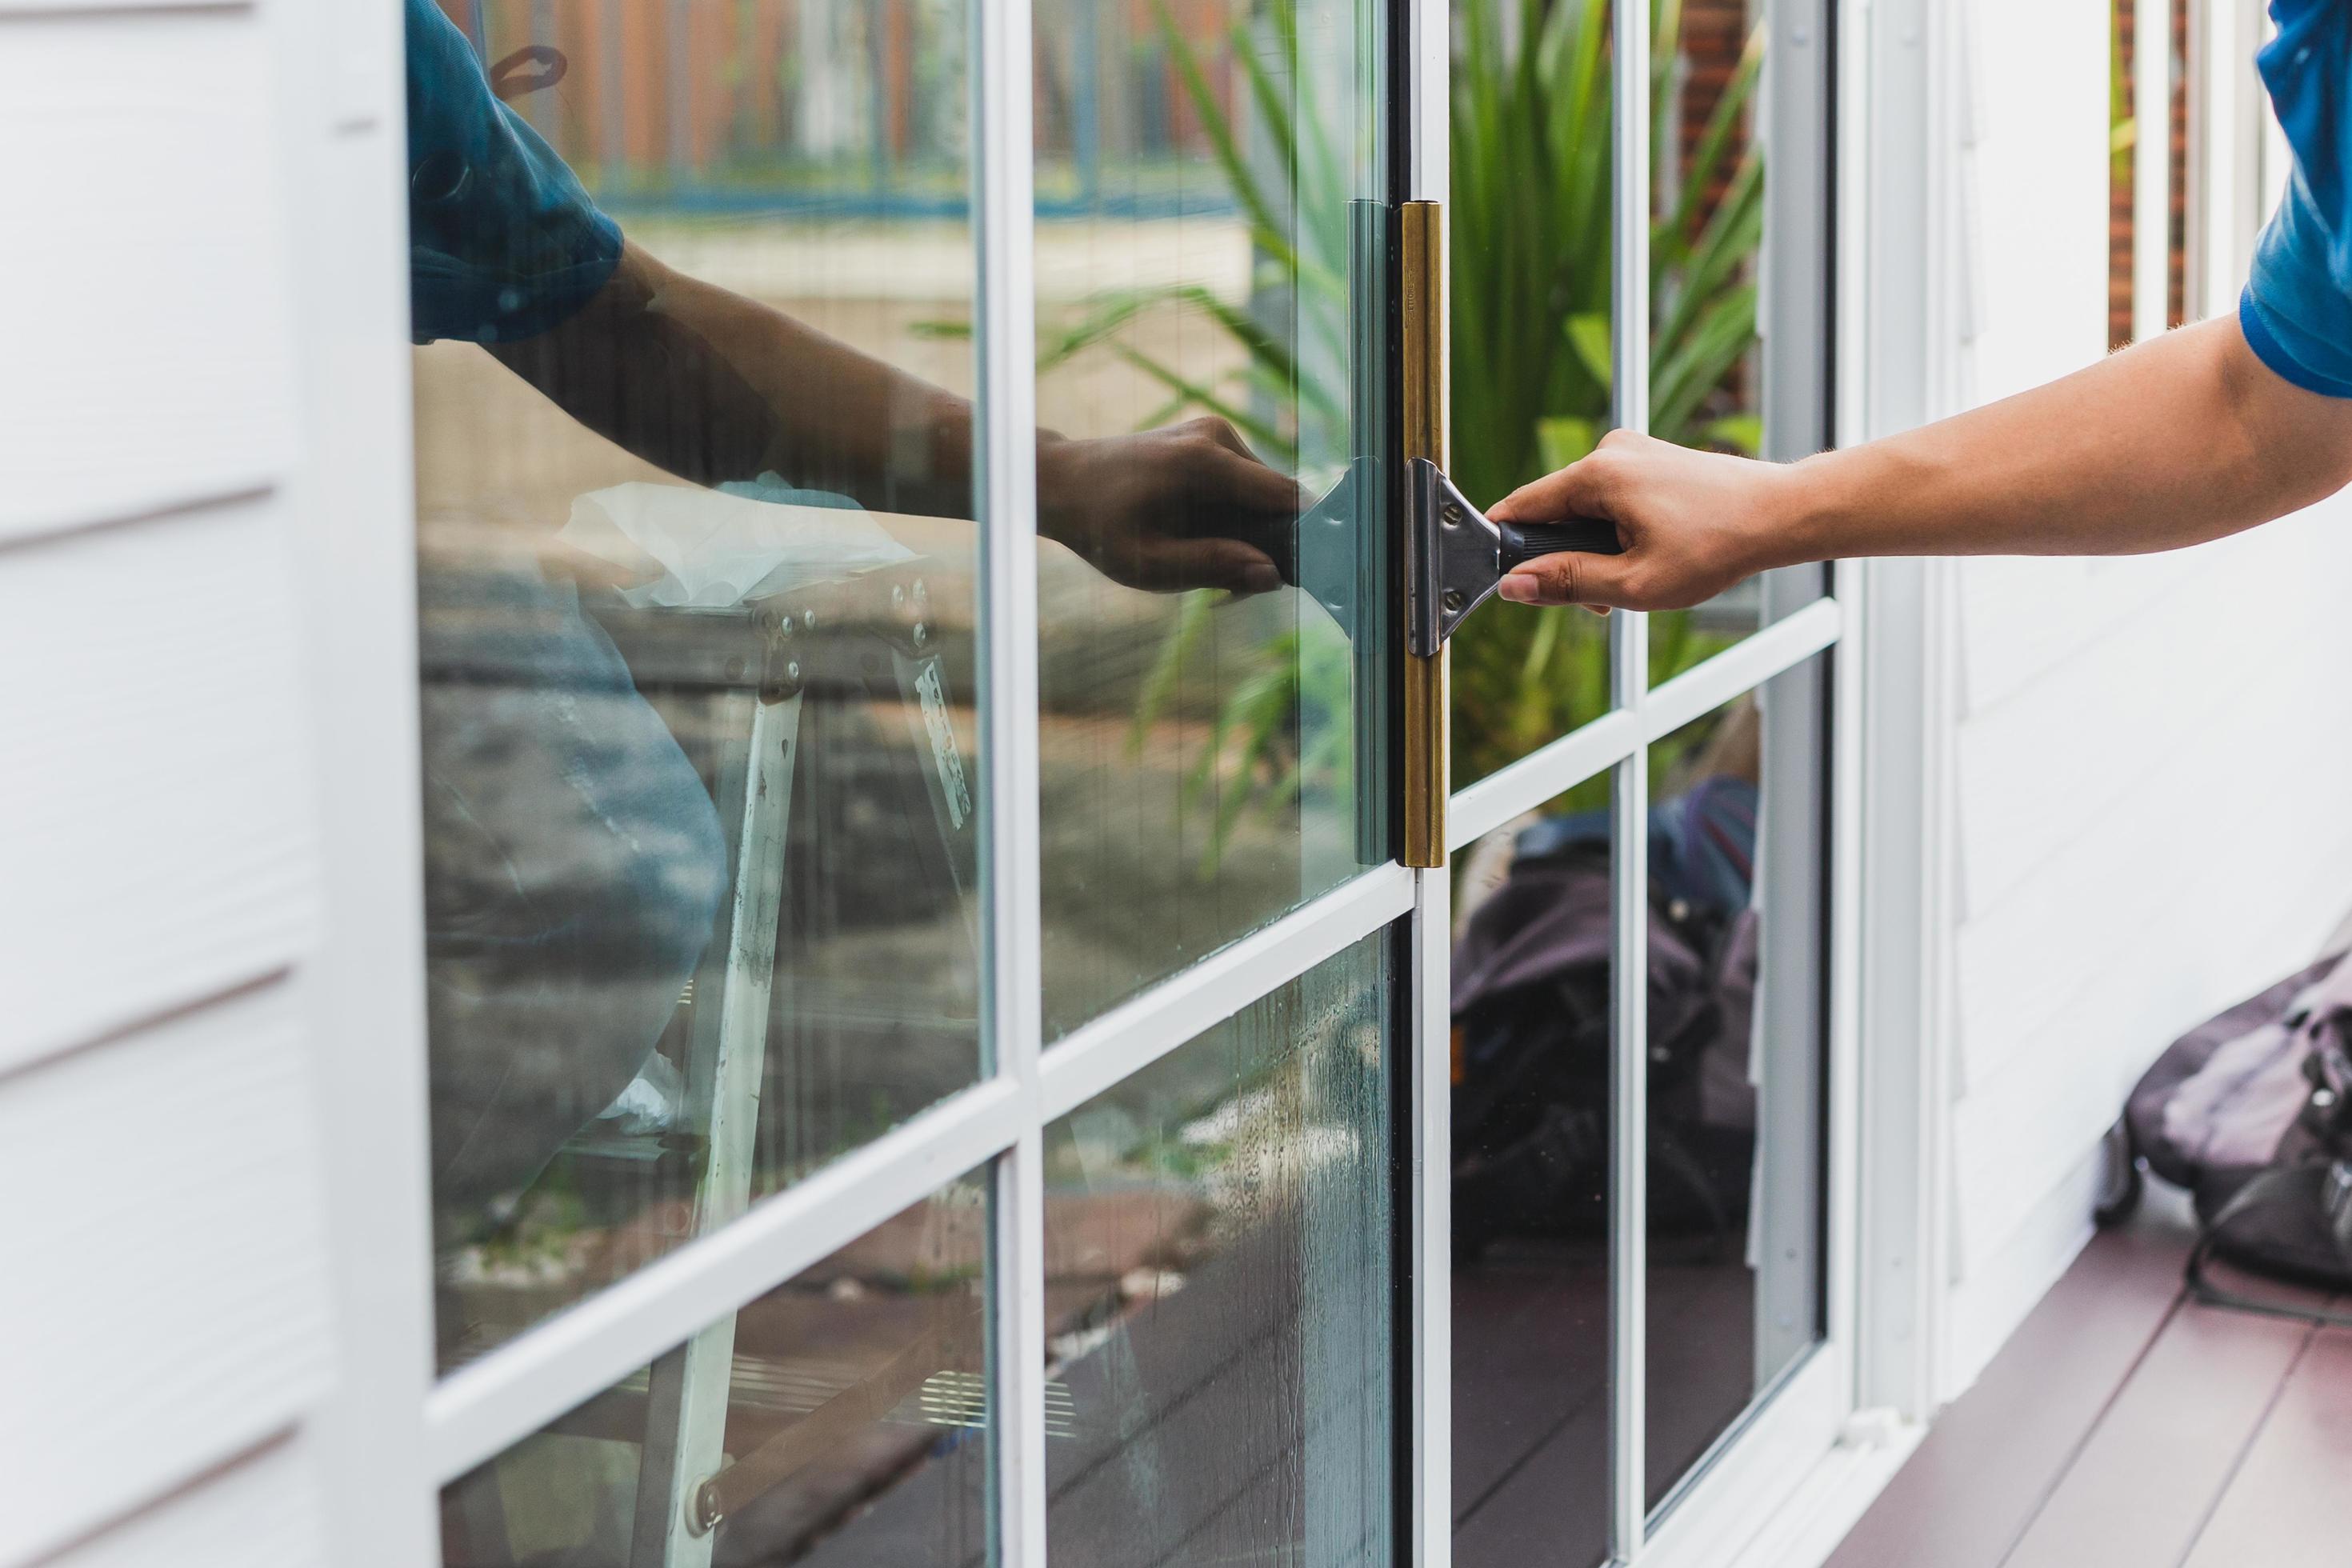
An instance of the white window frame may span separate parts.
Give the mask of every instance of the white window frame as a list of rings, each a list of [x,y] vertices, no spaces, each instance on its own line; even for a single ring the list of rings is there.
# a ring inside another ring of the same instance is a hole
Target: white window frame
[[[323,771],[324,939],[313,979],[341,1359],[339,1389],[314,1436],[329,1491],[333,1561],[357,1568],[421,1568],[437,1561],[438,1488],[963,1172],[994,1161],[995,1355],[1003,1561],[1030,1568],[1045,1561],[1042,1129],[1046,1121],[1356,942],[1410,918],[1413,1160],[1411,1352],[1409,1470],[1415,1527],[1398,1552],[1428,1568],[1451,1563],[1447,874],[1381,866],[1045,1047],[1038,931],[1033,378],[1026,356],[987,348],[1033,342],[1029,0],[975,0],[973,38],[981,340],[982,650],[986,794],[988,1077],[787,1191],[436,1383],[432,1348],[411,494],[399,18],[388,0],[344,0],[304,12],[286,67],[336,133],[289,173],[306,200],[331,200],[344,222],[310,226],[303,275],[311,403],[338,411],[324,465],[366,499],[312,533],[301,568],[317,679],[310,711]],[[1864,1347],[1896,1342],[1882,1253],[1919,1239],[1916,1226],[1863,1231],[1857,1196],[1898,1166],[1879,1099],[1858,1096],[1863,900],[1864,800],[1887,792],[1865,775],[1862,729],[1899,710],[1900,656],[1857,632],[1884,576],[1837,567],[1830,594],[1654,690],[1645,686],[1645,618],[1613,620],[1618,710],[1458,794],[1448,819],[1454,848],[1583,780],[1615,772],[1620,913],[1641,910],[1646,748],[1674,729],[1832,649],[1832,787],[1826,1338],[1654,1521],[1643,1506],[1640,1313],[1643,1072],[1620,1073],[1617,1207],[1612,1550],[1642,1568],[1734,1562],[1802,1500],[1818,1533],[1901,1448],[1840,1442],[1866,1405],[1926,1414]],[[1647,7],[1619,6],[1619,321],[1647,323]],[[1837,91],[1843,148],[1891,116],[1885,93],[1861,86],[1893,48],[1889,17],[1925,0],[1881,0],[1874,31],[1859,0],[1822,0],[1809,37],[1800,16],[1772,47],[1827,56],[1829,6],[1839,7],[1842,73],[1815,67],[1811,92]],[[1391,63],[1413,123],[1408,195],[1444,199],[1446,84],[1450,11],[1444,0],[1401,0],[1414,59]],[[1835,303],[1842,433],[1885,423],[1859,401],[1861,343],[1881,336],[1860,307],[1887,277],[1884,251]],[[1839,269],[1857,279],[1889,184],[1838,160]],[[1767,278],[1767,318],[1784,332],[1825,331],[1832,302],[1815,273],[1784,266]],[[1619,347],[1620,423],[1641,426],[1647,351],[1638,338]],[[1620,918],[1616,973],[1643,974],[1645,921]],[[1642,1059],[1638,983],[1615,1030],[1621,1058]],[[1806,94],[1782,89],[1769,134],[1790,146]],[[1823,233],[1817,195],[1777,209],[1775,220]],[[337,69],[305,79],[300,59],[332,59]]]

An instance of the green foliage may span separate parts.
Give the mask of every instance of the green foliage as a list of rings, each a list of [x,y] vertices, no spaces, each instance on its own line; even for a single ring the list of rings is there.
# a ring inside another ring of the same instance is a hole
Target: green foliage
[[[1489,500],[1589,453],[1609,424],[1612,370],[1612,62],[1607,0],[1468,0],[1460,5],[1451,89],[1451,472],[1469,496]],[[1296,471],[1340,460],[1349,451],[1345,391],[1311,367],[1348,364],[1346,176],[1299,61],[1295,0],[1269,0],[1258,18],[1236,22],[1223,44],[1244,73],[1266,156],[1245,156],[1242,131],[1216,101],[1201,51],[1155,0],[1163,40],[1260,257],[1254,286],[1293,300],[1301,343],[1285,342],[1245,311],[1187,284],[1104,296],[1040,342],[1040,374],[1095,347],[1116,354],[1170,392],[1147,426],[1199,409],[1226,416],[1271,460]],[[1704,129],[1688,168],[1652,222],[1651,431],[1682,444],[1754,453],[1761,437],[1757,416],[1727,405],[1722,387],[1757,342],[1752,259],[1761,237],[1763,174],[1760,153],[1735,134],[1761,68],[1759,28]],[[1234,683],[1187,783],[1193,794],[1218,799],[1218,822],[1204,860],[1213,868],[1244,811],[1287,809],[1309,782],[1346,790],[1348,661],[1293,631],[1259,649],[1259,668]],[[1456,782],[1473,780],[1607,710],[1606,625],[1580,612],[1488,612],[1469,619],[1453,641],[1454,739]],[[1239,368],[1215,384],[1192,382],[1121,339],[1140,311],[1172,305],[1199,311],[1244,348]],[[1211,599],[1197,595],[1181,614],[1137,707],[1134,743],[1164,711],[1177,669],[1200,637]],[[1653,145],[1669,146],[1681,0],[1653,0]],[[1725,644],[1682,615],[1653,617],[1652,679],[1664,679]],[[1514,47],[1501,23],[1515,6]]]
[[[1612,376],[1612,92],[1609,8],[1599,0],[1475,0],[1462,6],[1453,77],[1451,230],[1452,474],[1473,498],[1496,498],[1591,451],[1609,425]],[[1748,265],[1761,238],[1763,163],[1752,146],[1732,163],[1738,117],[1752,97],[1761,64],[1761,32],[1754,37],[1702,132],[1688,170],[1652,223],[1651,431],[1664,439],[1753,454],[1761,441],[1757,416],[1720,406],[1723,383],[1756,343],[1756,296]],[[1606,623],[1574,611],[1488,613],[1471,617],[1453,639],[1454,772],[1458,783],[1480,777],[1607,710]],[[1653,145],[1674,146],[1669,77],[1677,48],[1681,0],[1653,0]],[[1652,679],[1664,679],[1722,645],[1679,615],[1652,618]],[[1516,6],[1517,48],[1506,47],[1502,6]]]

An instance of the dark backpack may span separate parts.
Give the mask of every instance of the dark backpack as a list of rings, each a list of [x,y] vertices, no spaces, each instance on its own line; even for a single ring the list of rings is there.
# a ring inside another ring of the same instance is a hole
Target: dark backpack
[[[2352,1287],[2352,955],[2324,958],[2201,1025],[2171,1045],[2147,1071],[2128,1098],[2125,1121],[2132,1150],[2152,1173],[2189,1191],[2200,1221],[2200,1235],[2188,1263],[2189,1282],[2200,1300],[2297,1318],[2324,1315],[2244,1297],[2213,1283],[2207,1268],[2216,1257],[2249,1270],[2327,1288]]]
[[[1548,818],[1521,833],[1507,879],[1472,913],[1454,953],[1454,1237],[1457,1254],[1471,1259],[1498,1237],[1600,1236],[1605,1223],[1609,1172],[1611,897],[1607,814]],[[1751,887],[1757,792],[1744,781],[1712,778],[1654,812],[1649,847],[1650,1221],[1656,1231],[1706,1247],[1737,1247],[1747,1211],[1755,1138],[1755,1093],[1748,1071],[1757,952]]]

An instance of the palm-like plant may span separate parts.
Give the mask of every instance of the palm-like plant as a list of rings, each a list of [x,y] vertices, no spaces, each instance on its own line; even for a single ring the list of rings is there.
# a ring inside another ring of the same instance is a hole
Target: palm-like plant
[[[1492,498],[1591,450],[1610,416],[1612,102],[1608,0],[1469,0],[1462,5],[1452,78],[1452,473],[1470,496]],[[1112,353],[1169,391],[1146,426],[1199,409],[1227,417],[1271,460],[1314,479],[1328,476],[1350,451],[1344,382],[1349,340],[1345,165],[1300,65],[1296,0],[1267,0],[1258,19],[1236,21],[1224,43],[1246,79],[1262,152],[1255,159],[1212,90],[1202,53],[1155,0],[1163,41],[1253,238],[1255,290],[1291,301],[1289,335],[1193,284],[1107,294],[1040,342],[1040,374],[1090,351]],[[1756,342],[1756,294],[1748,266],[1762,232],[1762,157],[1737,132],[1760,68],[1761,30],[1751,40],[1651,234],[1650,430],[1667,440],[1754,451],[1757,419],[1721,406],[1726,382]],[[1196,793],[1216,788],[1221,816],[1207,856],[1213,864],[1242,811],[1286,809],[1318,776],[1345,795],[1348,663],[1294,630],[1263,647],[1259,669],[1234,684],[1189,776]],[[1458,775],[1474,779],[1606,710],[1607,668],[1599,623],[1569,612],[1476,616],[1454,638],[1454,745]],[[1124,340],[1123,330],[1142,311],[1174,305],[1202,312],[1242,348],[1235,369],[1220,382],[1192,380]],[[1212,595],[1194,595],[1179,616],[1135,714],[1136,741],[1160,714],[1179,667],[1204,629]],[[1654,145],[1668,145],[1682,0],[1652,0]],[[1662,679],[1719,645],[1685,616],[1654,620],[1652,677]],[[1502,6],[1516,4],[1516,45],[1504,37]],[[1255,26],[1285,72],[1268,69]]]
[[[1602,0],[1517,0],[1517,47],[1504,40],[1496,5],[1461,6],[1452,105],[1452,470],[1469,495],[1492,498],[1588,453],[1608,424],[1612,371],[1612,117],[1610,19]],[[1748,266],[1761,235],[1762,157],[1736,133],[1760,69],[1761,32],[1751,39],[1651,231],[1650,431],[1676,443],[1755,451],[1759,421],[1719,406],[1726,380],[1754,346],[1756,294]],[[1606,710],[1609,679],[1603,626],[1587,616],[1558,612],[1474,616],[1453,639],[1454,732],[1457,776],[1473,780]],[[1653,0],[1653,145],[1672,146],[1670,76],[1679,43],[1680,0]],[[1664,679],[1719,645],[1685,615],[1653,618],[1652,678]]]

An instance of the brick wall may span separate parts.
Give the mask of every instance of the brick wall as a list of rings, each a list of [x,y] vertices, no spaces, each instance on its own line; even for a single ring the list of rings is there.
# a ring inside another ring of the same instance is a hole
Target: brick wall
[[[2109,208],[2108,340],[2111,348],[2126,347],[2134,338],[2134,279],[2135,175],[2132,157],[2128,152],[2112,162]],[[2166,114],[2168,148],[2168,296],[2165,318],[2168,326],[2179,324],[2184,316],[2186,176],[2188,133],[2185,82],[2177,68],[2168,73],[2172,80]],[[2116,42],[2115,68],[2122,78],[2122,113],[2137,117],[2138,110],[2135,89],[2136,7],[2132,0],[2114,0],[2113,14]],[[2186,57],[2189,11],[2185,0],[2174,0],[2169,8],[2172,58],[2175,63]]]

